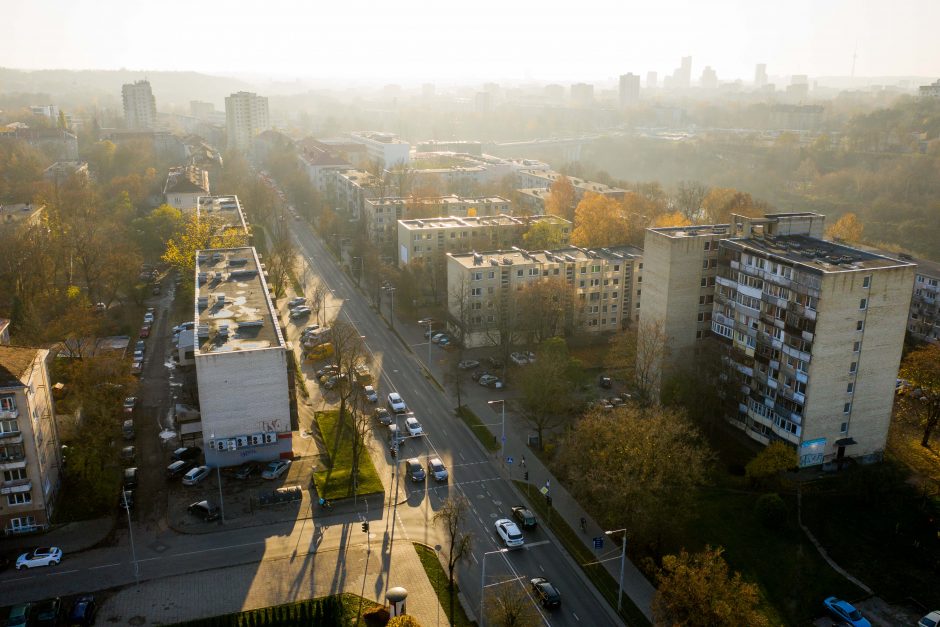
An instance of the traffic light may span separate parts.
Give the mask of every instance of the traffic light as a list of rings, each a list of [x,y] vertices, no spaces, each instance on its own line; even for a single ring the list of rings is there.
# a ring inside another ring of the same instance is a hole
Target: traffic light
[[[527,481],[529,480],[529,473],[530,472],[526,471],[524,473],[524,480]]]
[[[361,528],[364,533],[368,533],[369,531],[369,522],[365,521],[366,522],[362,522]]]

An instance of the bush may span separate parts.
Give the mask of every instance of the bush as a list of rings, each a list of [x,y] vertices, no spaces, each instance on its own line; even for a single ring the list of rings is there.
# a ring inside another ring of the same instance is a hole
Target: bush
[[[784,442],[777,441],[771,443],[746,465],[745,474],[749,483],[756,486],[770,487],[779,484],[779,475],[788,469],[796,467],[798,463],[797,455],[795,449]]]
[[[779,528],[786,521],[787,511],[786,505],[782,498],[776,493],[769,493],[759,497],[755,506],[755,512],[758,518],[763,525],[768,528]]]
[[[384,607],[374,607],[364,612],[362,616],[363,620],[368,627],[384,627],[388,623],[390,618],[388,609]]]

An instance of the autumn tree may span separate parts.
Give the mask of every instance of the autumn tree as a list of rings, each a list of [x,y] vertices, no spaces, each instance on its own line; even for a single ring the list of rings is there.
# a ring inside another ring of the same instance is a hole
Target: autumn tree
[[[664,361],[669,355],[668,337],[661,321],[646,321],[618,333],[613,337],[605,359],[607,367],[623,376],[635,393],[638,401],[642,404],[654,404],[657,400],[657,391],[661,383]]]
[[[442,523],[444,527],[445,539],[447,546],[447,563],[450,604],[449,608],[451,624],[454,624],[454,615],[455,611],[454,602],[455,569],[460,562],[469,560],[472,552],[472,535],[464,530],[470,511],[470,504],[465,496],[450,496],[440,507],[434,515],[433,519],[434,523]]]
[[[266,269],[268,273],[268,280],[274,291],[275,298],[280,298],[284,296],[288,282],[296,260],[296,248],[287,228],[279,225],[273,231],[272,239],[269,243],[270,248],[265,260]]]
[[[183,223],[182,211],[167,204],[162,204],[149,212],[146,216],[133,221],[133,226],[137,233],[137,238],[143,254],[146,259],[157,259],[165,252],[167,243],[178,231]]]
[[[563,338],[556,337],[545,341],[539,345],[537,359],[523,368],[519,376],[519,388],[521,392],[519,404],[523,418],[538,434],[539,447],[544,446],[544,432],[564,423],[574,410],[577,404],[577,399],[574,392],[582,377],[583,369],[580,363],[570,357],[567,346]]]
[[[627,527],[640,546],[658,547],[666,535],[680,528],[692,510],[688,505],[699,486],[706,482],[713,455],[698,430],[680,410],[666,408],[644,408],[634,405],[628,405],[610,411],[594,410],[584,416],[558,445],[556,467],[567,487],[579,502],[585,503],[604,528]]]
[[[864,226],[858,219],[855,213],[850,212],[845,214],[841,217],[826,230],[826,237],[830,239],[843,241],[849,243],[859,243],[863,235]]]
[[[700,218],[702,207],[702,203],[709,192],[709,188],[701,182],[685,180],[678,183],[676,193],[673,199],[676,210],[682,214],[688,221],[693,222]]]
[[[487,624],[497,627],[536,627],[542,624],[541,617],[532,602],[521,588],[513,582],[507,582],[498,586],[495,591],[491,592],[489,599],[486,603]]]
[[[197,251],[215,248],[229,248],[247,246],[247,235],[241,230],[230,228],[224,228],[222,219],[214,216],[204,216],[200,218],[193,214],[185,223],[182,231],[168,241],[162,259],[173,266],[184,277],[190,277],[194,271]]]
[[[537,220],[532,222],[526,231],[523,235],[523,239],[524,247],[529,250],[549,250],[558,248],[566,244],[566,239],[562,225],[553,223],[547,220]]]
[[[908,382],[899,399],[903,418],[915,423],[923,430],[921,442],[922,447],[928,447],[933,429],[940,423],[940,344],[928,344],[912,351],[903,359],[899,375]]]
[[[730,188],[712,188],[702,201],[702,208],[709,223],[716,224],[724,224],[730,222],[732,214],[751,216],[758,215],[761,211],[760,203],[756,202],[749,193]]]
[[[340,405],[339,410],[341,418],[346,415],[348,399],[356,391],[355,376],[356,368],[367,363],[369,356],[368,350],[359,332],[351,322],[336,319],[332,322],[331,333],[334,352],[334,362],[340,370],[338,374],[340,382],[337,388],[340,399]]]
[[[575,209],[574,224],[574,230],[571,236],[571,242],[576,245],[590,248],[603,247],[622,244],[628,241],[630,233],[629,224],[624,215],[622,204],[613,198],[599,194],[587,193]]]
[[[782,441],[773,441],[748,462],[745,468],[745,476],[750,483],[757,486],[774,487],[778,482],[781,474],[798,466],[798,460],[795,448]]]
[[[538,344],[550,338],[564,334],[567,317],[572,306],[571,292],[565,278],[558,276],[552,276],[527,283],[521,291],[517,291],[513,296],[518,313],[519,332],[529,344]]]
[[[674,227],[688,226],[693,223],[682,213],[677,211],[677,212],[661,214],[652,221],[651,227],[655,228]]]
[[[758,586],[744,580],[739,572],[732,573],[722,555],[723,549],[708,547],[700,553],[690,554],[683,549],[679,554],[664,557],[662,567],[657,577],[657,591],[653,601],[654,625],[694,627],[736,627],[740,625],[759,627],[769,625],[768,619],[759,611],[760,595]]]
[[[545,213],[562,217],[574,223],[575,217],[575,190],[573,185],[567,176],[562,175],[554,181],[550,187],[550,193],[545,203]]]

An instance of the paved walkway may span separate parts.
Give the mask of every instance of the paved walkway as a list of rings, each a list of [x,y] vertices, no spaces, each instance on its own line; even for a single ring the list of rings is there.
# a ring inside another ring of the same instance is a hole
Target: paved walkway
[[[106,539],[111,533],[115,525],[114,517],[67,523],[40,535],[32,535],[14,536],[4,539],[0,545],[0,551],[7,553],[14,553],[20,549],[24,550],[41,544],[45,546],[56,546],[62,549],[65,554],[74,553],[92,548]]]

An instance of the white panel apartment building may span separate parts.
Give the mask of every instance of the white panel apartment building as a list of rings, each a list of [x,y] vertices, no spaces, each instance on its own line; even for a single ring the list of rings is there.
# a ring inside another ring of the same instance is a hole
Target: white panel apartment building
[[[410,144],[401,140],[395,134],[369,131],[350,133],[351,140],[365,146],[370,158],[379,162],[381,169],[390,169],[397,165],[410,163],[411,157],[410,153],[411,149]]]
[[[199,250],[196,266],[196,345],[195,356],[206,463],[211,466],[233,466],[248,460],[268,461],[292,455],[287,349],[259,262],[255,248]]]
[[[42,349],[0,345],[0,524],[5,535],[29,532],[46,528],[50,524],[55,499],[60,485],[60,451],[46,360],[50,351]]]
[[[454,321],[469,317],[463,336],[465,347],[489,346],[499,342],[499,316],[513,307],[511,299],[528,285],[544,279],[563,279],[570,290],[570,303],[558,333],[598,333],[619,331],[638,319],[641,276],[642,250],[631,246],[591,249],[571,246],[550,251],[526,251],[518,249],[483,253],[451,253],[447,254],[448,310]],[[463,315],[462,309],[469,306],[468,315]]]
[[[424,216],[491,216],[510,213],[511,202],[507,199],[498,196],[482,197],[461,197],[456,195],[410,198],[389,197],[365,199],[362,216],[368,229],[370,240],[379,243],[395,242],[398,231],[397,224],[399,220],[412,218],[415,211]]]
[[[242,91],[233,94],[225,98],[225,110],[229,147],[244,153],[248,152],[253,138],[260,133],[271,128],[268,105],[268,99],[251,92]]]
[[[155,102],[150,83],[143,79],[132,84],[123,84],[122,89],[122,95],[125,123],[129,129],[151,129],[155,127],[157,118]]]

